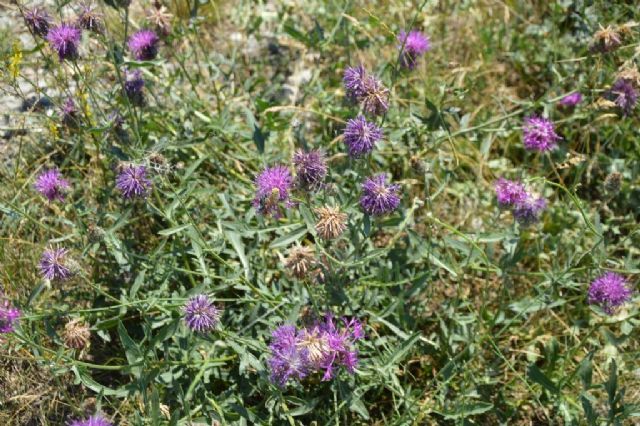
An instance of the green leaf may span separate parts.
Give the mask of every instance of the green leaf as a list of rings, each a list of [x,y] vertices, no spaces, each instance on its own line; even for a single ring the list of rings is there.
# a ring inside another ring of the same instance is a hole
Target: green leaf
[[[531,364],[528,368],[527,373],[527,377],[531,380],[540,385],[545,389],[553,394],[557,394],[559,391],[557,387],[554,382],[545,375],[535,364]]]
[[[122,322],[123,321],[118,321],[117,331],[124,349],[129,364],[136,364],[142,357],[142,353],[138,345],[131,338],[128,333]],[[141,371],[141,367],[132,367],[131,372],[134,376],[139,377]]]
[[[250,275],[250,268],[248,260],[245,253],[245,247],[240,235],[237,232],[229,230],[224,230],[224,233],[228,240],[231,244],[239,258],[244,270],[245,278],[249,279]]]
[[[295,241],[297,241],[303,237],[307,233],[307,229],[306,225],[302,224],[303,225],[299,225],[287,234],[284,235],[274,240],[270,245],[271,249],[282,247],[286,247],[290,245]]]
[[[464,419],[476,415],[482,414],[489,411],[494,407],[492,403],[479,401],[478,402],[464,403],[456,405],[454,410],[449,411],[444,413],[441,413],[445,418],[450,420],[455,419]]]
[[[157,233],[160,235],[167,236],[175,234],[181,231],[190,227],[191,227],[191,224],[183,224],[174,227],[162,230]]]

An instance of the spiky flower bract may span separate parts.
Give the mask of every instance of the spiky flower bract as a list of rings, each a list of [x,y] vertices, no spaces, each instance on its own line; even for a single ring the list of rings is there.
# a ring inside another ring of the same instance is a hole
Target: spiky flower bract
[[[50,26],[51,22],[51,18],[45,9],[38,7],[33,8],[24,10],[24,18],[27,25],[30,30],[34,34],[44,38],[47,36]]]
[[[570,94],[563,97],[558,103],[561,106],[567,108],[573,108],[579,104],[583,99],[583,95],[579,92],[575,92]]]
[[[116,186],[126,200],[134,197],[146,197],[151,189],[151,181],[147,178],[146,167],[142,165],[130,165],[123,167],[116,179]]]
[[[621,78],[616,81],[608,92],[608,96],[616,105],[625,116],[629,116],[635,107],[638,99],[638,92],[631,81],[626,79]]]
[[[623,276],[613,272],[607,272],[593,281],[590,286],[588,292],[588,303],[600,306],[606,314],[613,315],[617,309],[625,303],[630,300],[633,293],[626,280]]]
[[[63,23],[58,26],[49,29],[47,36],[47,40],[51,46],[57,53],[60,61],[76,59],[78,56],[78,50],[81,38],[81,30],[73,25]]]
[[[81,8],[77,18],[77,22],[78,26],[86,30],[101,34],[103,30],[102,14],[98,13],[95,6],[87,3],[81,5]]]
[[[372,216],[378,216],[390,213],[397,209],[400,203],[400,197],[398,193],[400,189],[400,185],[387,183],[387,176],[381,173],[372,177],[366,178],[362,186],[362,195],[360,199],[360,205],[365,213]]]
[[[208,296],[204,294],[200,294],[192,297],[187,301],[183,308],[184,316],[184,320],[189,329],[193,331],[203,333],[211,330],[215,328],[219,321],[220,313]]]
[[[494,185],[498,204],[502,207],[510,207],[525,200],[528,196],[525,187],[522,183],[501,178],[499,178]]]
[[[348,121],[343,134],[345,144],[347,145],[348,152],[351,157],[356,158],[360,157],[369,153],[374,149],[376,143],[383,138],[383,130],[374,123],[366,121],[365,117],[361,115]]]
[[[66,191],[71,187],[68,181],[62,177],[62,175],[58,169],[54,168],[43,172],[37,177],[36,182],[34,186],[36,190],[46,197],[49,202],[56,200],[60,201],[64,201]]]
[[[400,58],[400,62],[403,67],[410,69],[414,69],[417,63],[417,59],[425,53],[430,50],[431,46],[429,37],[416,30],[413,30],[408,33],[401,31],[397,37],[399,49],[402,49]]]
[[[320,150],[312,150],[307,152],[299,150],[294,154],[293,161],[296,172],[296,180],[299,188],[310,191],[315,191],[319,189],[323,186],[323,182],[327,174],[328,169],[324,152]]]
[[[70,422],[68,426],[113,426],[111,422],[107,421],[102,415],[97,414],[83,420],[77,419]]]
[[[159,39],[155,32],[148,30],[141,30],[131,35],[128,42],[128,46],[132,53],[135,59],[140,61],[145,60],[152,60],[157,56]]]
[[[71,268],[70,270],[67,257],[68,253],[68,249],[62,248],[48,248],[43,253],[40,260],[39,265],[40,272],[43,277],[51,281],[64,281],[70,278],[72,274]]]
[[[324,206],[316,209],[315,211],[318,216],[318,221],[316,225],[316,230],[319,236],[324,239],[333,239],[338,237],[343,233],[346,228],[347,214],[340,211],[339,207],[335,206]]]
[[[142,77],[142,72],[138,69],[131,71],[125,70],[124,90],[127,97],[134,105],[141,106],[144,104],[144,94],[143,90],[145,85],[145,81]]]
[[[280,205],[282,204],[286,208],[290,208],[293,204],[290,200],[290,191],[293,184],[293,179],[288,168],[284,166],[266,167],[256,178],[256,195],[253,202],[253,205],[257,212],[264,215],[271,215],[276,218],[280,217]]]
[[[532,116],[525,119],[523,130],[523,138],[525,149],[542,152],[551,151],[557,147],[557,142],[562,138],[556,134],[554,124],[548,119],[538,116]]]
[[[12,307],[10,303],[6,300],[2,303],[0,303],[0,334],[10,333],[14,331],[15,325],[21,316],[21,312],[17,309]]]

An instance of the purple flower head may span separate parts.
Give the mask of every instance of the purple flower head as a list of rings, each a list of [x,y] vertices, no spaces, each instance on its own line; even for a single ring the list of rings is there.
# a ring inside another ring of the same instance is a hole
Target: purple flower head
[[[144,95],[143,90],[145,83],[144,79],[142,77],[142,72],[138,70],[131,71],[125,70],[124,90],[127,97],[132,103],[138,106],[142,106],[144,103]]]
[[[150,191],[152,183],[147,177],[145,166],[139,165],[129,165],[124,167],[123,167],[116,179],[116,186],[118,190],[120,190],[125,199],[129,199],[135,197],[146,197]]]
[[[293,161],[296,172],[296,178],[298,186],[302,189],[311,191],[315,191],[321,188],[328,171],[328,169],[324,152],[320,150],[313,150],[306,152],[299,150],[294,154]]]
[[[67,98],[61,109],[62,115],[62,123],[66,126],[72,128],[78,126],[79,122],[79,117],[78,110],[75,103],[72,98]]]
[[[47,36],[51,22],[51,19],[49,15],[46,10],[40,7],[35,7],[31,9],[25,9],[24,14],[24,18],[27,25],[30,31],[34,34],[44,38]]]
[[[257,212],[264,215],[271,215],[277,219],[280,215],[280,211],[279,206],[282,202],[287,209],[293,205],[289,197],[289,192],[293,184],[293,179],[288,168],[284,166],[266,167],[256,178],[256,195],[253,202],[253,205]]]
[[[431,47],[429,37],[416,30],[412,30],[408,34],[404,31],[400,32],[397,38],[399,43],[398,47],[402,50],[400,60],[401,65],[406,68],[412,69],[415,68],[418,58],[428,51],[429,51]]]
[[[503,178],[499,178],[494,185],[497,199],[500,207],[510,207],[522,202],[528,197],[525,187],[522,183],[508,180]]]
[[[99,415],[95,415],[83,420],[76,419],[72,421],[68,426],[113,426],[111,422],[107,421],[103,416]]]
[[[324,318],[324,322],[317,326],[320,330],[326,340],[327,354],[322,361],[320,369],[324,370],[323,380],[330,380],[334,375],[335,368],[342,365],[352,375],[358,362],[358,354],[355,348],[355,342],[364,337],[361,323],[356,319],[347,320],[343,319],[342,327],[338,327],[331,314],[327,314]]]
[[[74,26],[62,23],[58,26],[49,29],[47,36],[47,40],[51,46],[58,54],[60,61],[67,59],[75,59],[78,55],[78,50],[81,38],[81,30]]]
[[[43,253],[39,265],[40,272],[43,277],[51,281],[66,281],[72,274],[68,264],[69,263],[67,258],[68,250],[64,248],[48,248]]]
[[[380,80],[373,76],[369,76],[364,80],[363,89],[363,93],[360,97],[363,109],[367,113],[373,115],[383,115],[388,109],[388,104],[389,90],[384,86]]]
[[[99,34],[102,33],[103,27],[102,18],[102,14],[98,13],[95,6],[88,4],[83,4],[77,18],[77,22],[78,26],[86,30],[95,32]]]
[[[133,34],[129,39],[128,46],[136,60],[142,61],[143,60],[153,60],[156,56],[158,52],[158,46],[159,39],[155,32],[148,30],[142,30]]]
[[[622,112],[626,116],[630,115],[635,107],[638,99],[638,93],[631,81],[627,79],[618,79],[611,88],[608,93],[608,98],[610,98]]]
[[[219,323],[220,313],[208,296],[203,294],[199,294],[190,298],[185,305],[183,309],[184,313],[184,320],[187,326],[193,331],[202,333],[212,330]]]
[[[570,94],[563,97],[558,103],[561,107],[569,108],[573,108],[579,104],[583,99],[583,95],[579,92],[575,92]]]
[[[618,274],[612,272],[608,272],[593,281],[590,286],[588,292],[588,303],[598,305],[608,314],[611,315],[615,313],[616,309],[632,298],[633,291],[629,287],[625,278]]]
[[[524,143],[525,149],[543,152],[549,151],[555,149],[557,145],[557,141],[562,138],[556,134],[554,124],[549,120],[545,118],[537,116],[532,116],[525,119],[523,129]]]
[[[353,158],[358,158],[371,152],[374,148],[376,143],[383,138],[383,130],[372,122],[368,122],[363,116],[359,116],[348,121],[343,134],[345,144],[347,145],[349,155]]]
[[[298,334],[295,326],[291,325],[281,325],[272,332],[272,340],[269,346],[271,356],[268,361],[271,381],[279,386],[284,387],[290,379],[303,379],[309,372],[309,365],[308,350],[298,347]]]
[[[526,198],[516,203],[513,208],[512,212],[516,220],[523,225],[528,225],[538,221],[542,212],[546,207],[546,202],[543,198],[534,196],[530,194],[527,194]]]
[[[388,184],[386,174],[378,174],[374,176],[366,179],[362,186],[362,195],[360,199],[360,204],[365,213],[372,216],[378,216],[390,213],[397,209],[400,203],[400,197],[398,193],[400,186],[396,184]]]
[[[364,82],[367,77],[367,73],[365,69],[362,65],[355,67],[347,67],[344,73],[343,82],[347,95],[355,100],[359,98],[364,92]]]
[[[8,301],[4,301],[4,303],[0,303],[0,334],[4,334],[13,332],[15,325],[19,319],[21,315],[20,311],[14,308],[10,305]]]
[[[50,203],[55,200],[64,201],[65,197],[65,193],[70,187],[69,182],[63,178],[59,170],[54,168],[43,172],[37,177],[36,182],[34,186],[37,191],[47,198]]]

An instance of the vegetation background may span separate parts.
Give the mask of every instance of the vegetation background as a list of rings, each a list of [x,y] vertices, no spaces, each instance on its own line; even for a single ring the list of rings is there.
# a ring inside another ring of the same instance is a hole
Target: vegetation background
[[[0,341],[0,425],[59,425],[99,410],[119,425],[195,424],[588,425],[640,424],[640,391],[638,298],[610,318],[586,302],[587,285],[605,270],[618,271],[632,282],[639,271],[640,151],[638,113],[623,118],[606,107],[601,98],[621,71],[637,68],[640,36],[632,22],[640,19],[636,2],[560,1],[538,2],[480,0],[458,1],[166,1],[172,24],[155,61],[130,63],[123,51],[126,35],[149,24],[144,17],[155,5],[143,0],[121,8],[112,0],[96,3],[106,25],[104,35],[84,35],[79,61],[61,65],[47,45],[29,35],[16,4],[0,3],[2,82],[0,158],[0,282],[4,295],[24,312],[18,330]],[[269,335],[276,325],[328,311],[362,319],[367,337],[359,342],[360,362],[356,372],[325,383],[315,377],[281,389],[269,382],[267,366]],[[277,220],[257,216],[251,205],[255,175],[267,165],[289,163],[296,148],[324,148],[330,160],[329,188],[320,194],[299,194],[299,205]],[[384,119],[385,139],[367,160],[349,161],[340,136],[345,122],[357,112],[344,98],[343,69],[361,63],[378,75],[391,90],[389,114]],[[522,178],[550,203],[540,223],[522,228],[496,206],[493,184],[498,177]],[[382,219],[368,221],[358,208],[359,183],[372,171],[389,173],[402,187],[402,209]],[[190,333],[180,319],[184,300],[198,292],[210,293],[224,310],[219,329],[206,337]],[[551,116],[564,140],[551,155],[534,155],[522,149],[521,120],[534,112]],[[114,187],[116,165],[125,160],[152,166],[154,190],[145,202],[124,202]],[[36,268],[43,249],[52,244],[70,248],[80,273],[62,285],[44,282]],[[311,246],[327,263],[324,283],[298,279],[288,274],[283,260],[294,245]],[[346,236],[329,245],[316,237],[313,209],[327,203],[339,203],[350,216]],[[411,72],[399,70],[397,33],[414,27],[431,36],[432,48]],[[73,183],[66,203],[48,204],[33,188],[34,177],[55,164]],[[121,95],[116,72],[124,65],[142,70],[146,83],[146,107],[131,107]],[[607,53],[590,52],[594,33],[603,27],[629,25],[622,47]],[[64,324],[77,317],[91,325],[90,345],[81,351],[63,345]],[[71,131],[60,124],[60,110],[68,95],[81,105],[81,125]],[[81,4],[56,1],[45,5],[56,19],[72,15]],[[578,89],[586,98],[573,112],[557,108],[557,100]],[[622,174],[621,188],[613,194],[604,190],[605,177],[614,171]],[[117,108],[123,114],[126,134],[115,134],[108,116]]]

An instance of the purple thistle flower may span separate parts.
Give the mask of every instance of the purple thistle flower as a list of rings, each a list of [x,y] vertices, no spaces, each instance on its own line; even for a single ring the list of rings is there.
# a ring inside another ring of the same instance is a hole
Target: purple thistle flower
[[[365,69],[362,65],[355,67],[347,67],[344,73],[343,82],[347,95],[348,96],[354,99],[358,99],[362,95],[364,91],[364,82],[367,77],[367,73]]]
[[[258,213],[265,215],[270,214],[277,219],[280,215],[279,203],[283,203],[286,209],[290,207],[294,204],[290,201],[289,192],[293,183],[293,179],[288,168],[284,166],[266,167],[256,178],[256,195],[253,202],[254,207]]]
[[[83,4],[77,18],[77,22],[80,27],[86,30],[92,31],[99,34],[102,33],[103,26],[102,25],[102,14],[98,13],[95,6],[88,4]]]
[[[58,281],[65,281],[73,274],[68,266],[68,260],[67,258],[68,250],[64,248],[48,248],[43,253],[38,266],[43,277],[51,281],[57,280]]]
[[[151,189],[152,182],[147,178],[145,166],[128,165],[123,168],[116,179],[116,186],[118,190],[120,190],[125,199],[129,199],[135,197],[146,197]]]
[[[418,58],[428,51],[429,51],[431,47],[429,37],[416,30],[412,30],[408,34],[404,31],[400,32],[397,38],[399,43],[398,47],[402,50],[400,60],[401,65],[406,68],[411,69],[415,68]]]
[[[512,212],[516,220],[523,225],[528,225],[538,221],[542,212],[546,207],[546,201],[540,197],[535,197],[531,194],[527,194],[525,199],[518,202],[514,205]]]
[[[49,29],[47,36],[47,40],[53,49],[57,51],[60,61],[67,59],[75,59],[78,55],[78,49],[81,38],[81,30],[74,26],[62,23],[64,24]]]
[[[499,178],[494,185],[498,204],[502,207],[510,207],[524,201],[528,196],[525,186],[521,182],[511,181],[503,178]]]
[[[301,380],[309,373],[309,366],[308,349],[298,347],[298,339],[296,327],[292,325],[281,325],[272,332],[272,340],[269,346],[271,356],[268,361],[270,369],[270,378],[272,382],[282,387],[284,387],[291,378]]]
[[[77,419],[72,421],[68,426],[113,426],[111,422],[107,421],[102,415],[97,414],[86,419],[82,420]]]
[[[630,115],[635,107],[638,99],[638,93],[631,81],[627,79],[618,79],[611,88],[608,93],[608,98],[610,98],[622,112],[626,116]]]
[[[200,294],[190,298],[186,303],[183,309],[184,315],[184,320],[187,326],[193,331],[202,333],[212,330],[219,323],[220,313],[208,296],[204,294]]]
[[[322,150],[313,150],[306,152],[299,150],[294,154],[293,161],[296,172],[296,179],[299,187],[304,190],[315,191],[321,188],[328,171],[325,155]]]
[[[616,309],[631,299],[633,292],[631,288],[630,289],[624,276],[611,272],[607,272],[593,281],[588,290],[588,303],[600,306],[607,314],[611,315],[615,313]]]
[[[399,195],[400,185],[394,184],[388,184],[386,175],[381,173],[366,179],[362,186],[362,195],[360,199],[360,204],[365,213],[372,216],[378,216],[393,212],[399,205],[401,200]]]
[[[142,72],[139,70],[130,71],[126,70],[125,73],[124,90],[127,97],[132,103],[138,106],[142,106],[144,103],[144,95],[143,90],[145,83],[144,79],[142,77]]]
[[[545,118],[537,116],[532,116],[525,119],[523,129],[524,145],[526,149],[544,152],[555,149],[557,145],[557,141],[562,138],[556,134],[554,124],[549,120]]]
[[[348,121],[343,134],[345,144],[347,145],[349,155],[353,158],[357,158],[369,153],[374,149],[375,145],[383,136],[383,130],[374,123],[367,121],[362,115]]]
[[[40,7],[35,7],[31,9],[25,9],[24,14],[24,18],[27,25],[30,31],[35,34],[43,38],[47,36],[51,22],[51,19],[49,15],[46,10]]]
[[[342,366],[352,375],[358,362],[358,354],[354,347],[356,341],[364,337],[361,323],[356,319],[347,320],[343,318],[343,327],[338,328],[331,314],[327,314],[323,321],[318,327],[326,340],[327,354],[321,362],[321,369],[324,370],[323,381],[333,379],[335,367]]]
[[[21,312],[17,309],[13,308],[8,301],[4,301],[4,303],[0,304],[0,334],[10,333],[14,331],[14,327],[21,315]]]
[[[142,61],[143,60],[153,60],[156,56],[158,52],[158,46],[159,39],[155,32],[148,30],[140,30],[129,37],[128,46],[136,60]]]
[[[573,108],[579,104],[583,99],[583,95],[579,92],[575,92],[570,94],[563,97],[558,103],[561,107],[569,108]]]
[[[34,186],[37,191],[47,198],[49,202],[56,200],[63,202],[65,198],[65,193],[70,187],[69,182],[63,178],[59,170],[54,168],[43,172],[37,177],[36,182]]]

